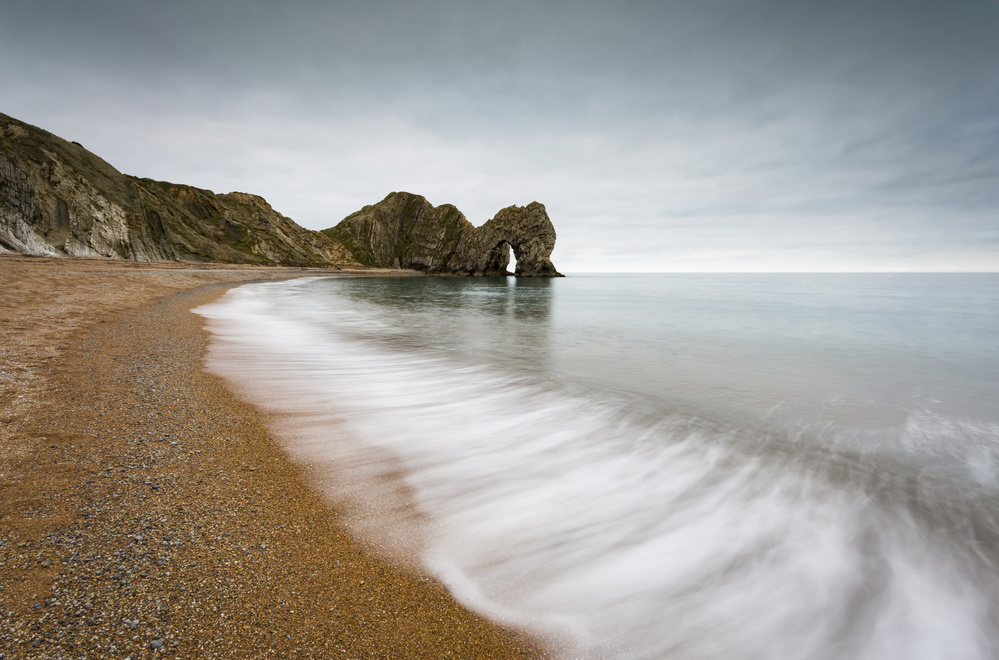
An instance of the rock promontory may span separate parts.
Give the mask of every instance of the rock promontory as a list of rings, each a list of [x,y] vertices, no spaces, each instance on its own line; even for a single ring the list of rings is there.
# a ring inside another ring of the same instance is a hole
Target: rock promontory
[[[361,266],[414,269],[435,275],[508,275],[511,249],[517,260],[516,276],[560,277],[550,259],[557,235],[542,203],[507,207],[480,227],[474,227],[456,207],[447,204],[435,207],[422,196],[400,191],[347,217],[334,227],[319,232],[304,228],[272,208],[261,196],[238,192],[219,194],[199,188],[126,175],[80,145],[0,113],[0,251],[52,256],[95,256],[140,261],[171,260],[295,266]]]
[[[435,207],[422,196],[406,192],[393,192],[377,204],[367,206],[322,233],[344,245],[357,260],[366,266],[416,269],[438,275],[465,275],[480,276],[507,275],[511,250],[516,260],[515,275],[525,277],[561,277],[549,258],[557,240],[555,230],[543,204],[534,202],[524,207],[510,205],[480,227],[473,226],[458,209],[448,203]]]

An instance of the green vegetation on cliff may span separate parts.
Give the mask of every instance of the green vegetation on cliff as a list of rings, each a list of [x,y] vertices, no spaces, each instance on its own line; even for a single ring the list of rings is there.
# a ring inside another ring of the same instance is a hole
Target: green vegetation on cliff
[[[433,274],[474,275],[506,275],[511,249],[517,258],[517,276],[560,276],[549,259],[555,244],[555,231],[543,205],[535,201],[525,207],[509,206],[479,228],[473,226],[457,208],[448,204],[434,207],[424,197],[400,191],[347,217],[334,227],[319,232],[305,229],[273,209],[261,196],[238,192],[218,194],[200,188],[125,175],[81,146],[0,113],[0,250],[42,255],[101,256],[139,261],[180,260],[271,265],[320,266],[365,266],[414,269]]]
[[[434,207],[424,197],[406,192],[393,192],[377,204],[367,206],[346,218],[335,227],[322,231],[328,236],[344,245],[365,266],[418,269],[432,274],[481,275],[507,275],[511,249],[517,260],[516,276],[560,277],[550,258],[556,239],[555,230],[542,203],[534,202],[525,207],[511,206],[502,210],[492,219],[480,227],[473,226],[458,209],[448,204]]]
[[[79,145],[0,113],[0,248],[29,254],[99,256],[148,261],[164,259],[274,265],[322,266],[358,264],[344,247],[320,233],[303,228],[271,208],[263,198],[245,193],[218,194],[198,188],[125,175]]]

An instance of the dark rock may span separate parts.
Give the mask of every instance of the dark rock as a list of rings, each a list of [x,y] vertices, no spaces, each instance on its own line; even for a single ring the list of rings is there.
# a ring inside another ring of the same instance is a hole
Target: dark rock
[[[323,232],[346,247],[361,264],[374,267],[415,269],[438,275],[507,275],[511,249],[517,260],[516,276],[561,277],[550,260],[556,237],[555,230],[542,203],[534,202],[525,207],[512,206],[502,210],[493,218],[478,228],[471,224],[459,210],[451,205],[433,206],[424,197],[404,192],[390,193],[382,202],[368,206],[346,218],[336,226]]]
[[[505,208],[478,229],[453,205],[434,206],[421,196],[403,192],[390,194],[382,201],[350,215],[335,227],[319,232],[305,229],[273,209],[262,197],[240,192],[219,194],[189,186],[124,175],[92,152],[43,130],[0,113],[0,250],[39,255],[101,256],[139,261],[178,260],[257,264],[337,267],[362,265],[387,268],[407,268],[440,275],[506,275],[511,248],[517,259],[516,276],[560,277],[549,257],[555,244],[555,231],[543,205],[539,203]]]
[[[455,265],[457,273],[467,270],[469,274],[498,275],[506,274],[511,249],[517,260],[515,275],[529,277],[560,277],[550,259],[556,240],[555,230],[543,204],[533,202],[525,207],[511,206],[501,210],[493,219],[469,233],[462,245],[462,262]]]

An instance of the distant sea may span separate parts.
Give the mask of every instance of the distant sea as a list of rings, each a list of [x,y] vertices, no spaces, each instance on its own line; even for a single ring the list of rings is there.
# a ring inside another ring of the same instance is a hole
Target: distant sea
[[[993,659],[999,657],[999,274],[603,275],[551,279],[479,278],[322,278],[241,286],[200,310],[214,337],[209,363],[252,401],[277,412],[277,429],[292,454],[311,468],[334,502],[354,503],[358,533],[412,557],[443,581],[463,603],[494,618],[560,637],[577,657],[847,660]]]

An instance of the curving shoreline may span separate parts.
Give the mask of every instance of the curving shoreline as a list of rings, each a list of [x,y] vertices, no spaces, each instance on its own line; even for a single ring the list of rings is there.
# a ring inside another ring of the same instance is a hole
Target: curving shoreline
[[[544,657],[547,653],[529,636],[492,624],[463,608],[432,578],[394,568],[349,537],[338,512],[329,508],[273,440],[259,411],[235,398],[219,379],[205,372],[201,364],[207,340],[200,318],[188,312],[242,281],[331,273],[313,270],[128,263],[94,259],[49,259],[0,255],[0,535],[0,649],[11,657],[140,657],[151,652],[186,657]]]

